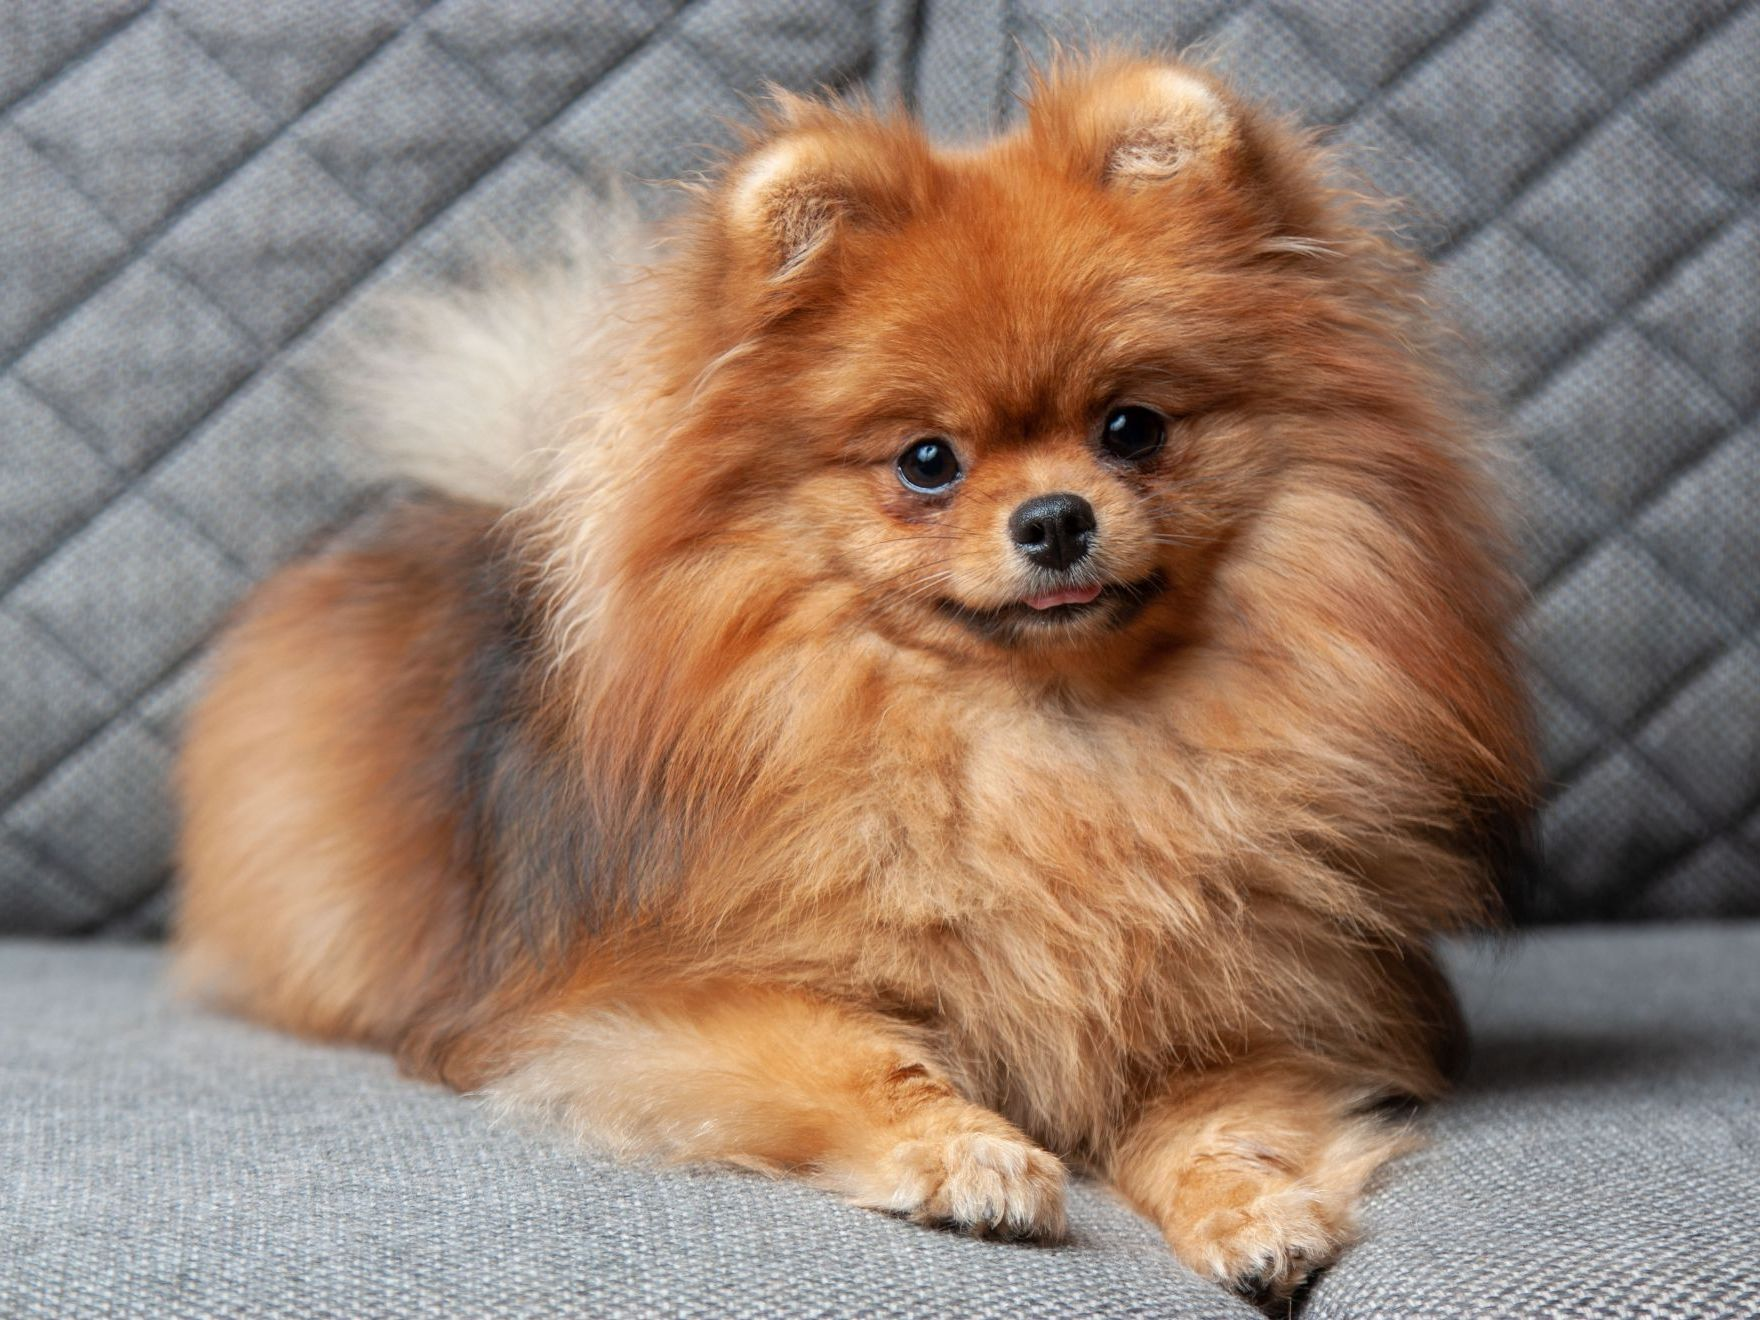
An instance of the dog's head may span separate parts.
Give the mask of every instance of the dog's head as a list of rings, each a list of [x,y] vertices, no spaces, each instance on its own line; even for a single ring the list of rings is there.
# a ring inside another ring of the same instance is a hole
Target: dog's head
[[[663,335],[674,356],[679,427],[663,441],[632,554],[743,548],[741,583],[842,598],[888,635],[946,656],[1070,665],[1178,639],[1192,628],[1220,570],[1257,511],[1312,464],[1375,464],[1386,439],[1365,438],[1364,416],[1414,393],[1363,295],[1363,262],[1340,254],[1352,234],[1305,138],[1243,106],[1205,73],[1181,65],[1118,59],[1056,70],[1039,79],[1021,127],[978,149],[934,149],[907,119],[782,97],[764,131],[708,194],[685,238]]]

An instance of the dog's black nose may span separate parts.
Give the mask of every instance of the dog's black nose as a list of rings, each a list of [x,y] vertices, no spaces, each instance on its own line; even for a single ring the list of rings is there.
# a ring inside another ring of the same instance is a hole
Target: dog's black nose
[[[1034,497],[1019,505],[1009,519],[1009,531],[1019,550],[1036,565],[1053,570],[1067,569],[1087,556],[1097,523],[1093,507],[1083,497],[1065,492]]]

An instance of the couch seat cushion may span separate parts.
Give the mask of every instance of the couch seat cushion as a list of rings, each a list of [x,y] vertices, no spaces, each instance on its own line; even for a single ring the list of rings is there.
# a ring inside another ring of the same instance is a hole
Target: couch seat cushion
[[[1391,1171],[1369,1203],[1364,1241],[1313,1288],[1304,1313],[1313,1320],[1475,1317],[1760,1317],[1760,924],[1557,931],[1497,949],[1463,951],[1458,979],[1475,1033],[1474,1058],[1460,1093],[1427,1116],[1432,1142]]]
[[[175,1004],[159,985],[163,956],[149,947],[10,942],[0,954],[0,1315],[305,1316],[1211,1316],[1251,1320],[1253,1311],[1183,1273],[1147,1225],[1092,1186],[1075,1189],[1070,1244],[1051,1249],[978,1242],[851,1209],[818,1192],[741,1173],[629,1170],[593,1160],[546,1134],[493,1125],[474,1102],[403,1079],[377,1054],[310,1045]],[[1432,1144],[1390,1171],[1369,1204],[1365,1240],[1312,1289],[1303,1309],[1315,1317],[1614,1315],[1751,1316],[1760,1312],[1760,925],[1548,933],[1509,947],[1465,946],[1453,954],[1479,1043],[1462,1093],[1424,1118]]]
[[[1047,1249],[972,1240],[848,1207],[823,1192],[740,1173],[633,1170],[586,1157],[559,1138],[495,1125],[476,1103],[399,1077],[384,1056],[313,1045],[175,1004],[159,985],[164,958],[152,948],[0,941],[0,1315],[10,1320],[80,1316],[203,1317],[704,1317],[964,1317],[1173,1315],[1254,1320],[1252,1310],[1183,1272],[1150,1226],[1094,1187],[1076,1189],[1071,1243]]]

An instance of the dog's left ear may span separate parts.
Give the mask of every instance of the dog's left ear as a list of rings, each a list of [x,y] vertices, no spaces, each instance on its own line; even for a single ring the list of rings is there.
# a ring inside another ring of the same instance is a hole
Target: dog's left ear
[[[1083,67],[1054,68],[1037,80],[1029,111],[1029,131],[1041,146],[1063,157],[1070,170],[1097,183],[1124,188],[1154,187],[1178,179],[1203,178],[1223,183],[1239,181],[1247,164],[1248,146],[1243,118],[1209,77],[1182,65],[1120,59]]]
[[[1330,237],[1337,229],[1325,181],[1324,159],[1308,135],[1239,100],[1207,72],[1185,64],[1128,58],[1105,58],[1091,62],[1064,60],[1035,77],[1028,113],[1027,140],[1040,157],[1078,179],[1106,190],[1154,199],[1204,201],[1205,205],[1177,208],[1182,217],[1206,215],[1231,228],[1250,226],[1278,244],[1262,250],[1287,254],[1310,248],[1312,239]]]

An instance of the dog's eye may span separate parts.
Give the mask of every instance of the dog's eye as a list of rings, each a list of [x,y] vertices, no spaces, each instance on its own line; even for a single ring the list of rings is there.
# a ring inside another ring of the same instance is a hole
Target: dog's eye
[[[1122,460],[1139,462],[1149,457],[1161,447],[1165,437],[1165,423],[1161,416],[1149,408],[1133,405],[1114,407],[1107,415],[1102,429],[1102,442],[1109,453]]]
[[[902,483],[908,488],[921,494],[939,494],[951,487],[961,475],[961,469],[950,442],[940,438],[916,440],[901,453],[896,462],[896,469]]]

